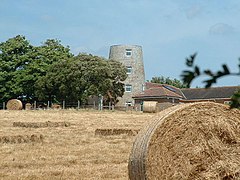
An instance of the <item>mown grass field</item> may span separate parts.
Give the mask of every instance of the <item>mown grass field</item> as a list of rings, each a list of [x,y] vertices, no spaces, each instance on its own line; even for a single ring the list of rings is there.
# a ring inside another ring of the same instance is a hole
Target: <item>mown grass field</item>
[[[0,143],[0,179],[89,179],[128,179],[128,174],[127,167],[129,154],[135,136],[124,135],[106,136],[95,136],[95,129],[100,128],[112,128],[139,129],[151,121],[156,118],[156,114],[148,114],[136,112],[117,112],[100,111],[74,110],[57,110],[35,111],[10,111],[0,110],[0,136],[33,135],[31,134],[43,135],[43,142],[11,143]],[[20,122],[44,122],[48,121],[55,122],[60,122],[65,121],[70,123],[70,127],[53,127],[35,128],[13,127],[13,122]]]

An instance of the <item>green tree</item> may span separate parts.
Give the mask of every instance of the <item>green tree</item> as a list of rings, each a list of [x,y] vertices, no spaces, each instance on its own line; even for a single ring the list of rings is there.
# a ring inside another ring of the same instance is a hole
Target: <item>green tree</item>
[[[70,52],[69,47],[65,47],[61,45],[59,40],[55,40],[49,39],[44,42],[42,46],[37,47],[33,46],[29,43],[24,36],[17,35],[16,37],[8,39],[6,42],[0,43],[0,100],[5,101],[11,98],[24,97],[27,99],[38,99],[35,95],[35,84],[38,79],[46,74],[51,64],[55,63],[61,59],[69,58],[73,56]]]
[[[105,99],[110,102],[116,104],[118,100],[117,99],[118,97],[122,97],[125,91],[124,87],[124,83],[123,82],[127,77],[126,67],[121,63],[118,61],[113,60],[109,60],[108,63],[110,68],[110,72],[111,72],[109,77],[110,81],[110,84],[107,91],[106,97]]]
[[[211,71],[210,69],[202,70],[201,70],[199,66],[195,65],[195,61],[194,63],[197,54],[196,53],[187,58],[186,59],[186,65],[191,69],[183,71],[182,76],[181,74],[183,82],[187,84],[187,85],[189,88],[191,84],[194,79],[200,76],[204,75],[208,77],[205,81],[202,81],[205,83],[205,87],[208,88],[212,86],[212,84],[217,83],[217,80],[222,77],[231,75],[234,76],[240,76],[240,60],[239,58],[239,63],[238,68],[239,66],[239,72],[231,72],[226,64],[223,64],[222,66],[222,70],[220,70],[216,72]],[[235,92],[231,98],[232,99],[231,108],[240,108],[240,89],[237,89],[239,90]]]
[[[52,65],[46,75],[37,81],[37,94],[40,98],[44,99],[48,99],[60,101],[60,100],[73,101],[79,100],[82,103],[87,103],[88,98],[91,96],[97,96],[100,94],[104,96],[106,100],[115,101],[118,96],[122,96],[124,90],[122,81],[126,79],[126,71],[124,66],[117,62],[113,61],[107,61],[101,57],[90,55],[84,54],[80,54],[76,56],[76,57],[61,61]]]
[[[69,46],[65,47],[62,45],[60,40],[51,39],[47,39],[41,46],[35,47],[35,51],[31,54],[33,58],[33,61],[27,65],[23,72],[22,82],[21,80],[19,83],[25,87],[24,92],[27,96],[32,98],[37,99],[36,94],[35,96],[36,90],[36,81],[40,78],[46,75],[47,71],[48,72],[51,65],[61,60],[66,59],[73,57],[73,53],[70,53],[70,49]]]
[[[28,64],[33,60],[30,55],[34,50],[34,47],[26,40],[24,36],[22,36],[18,35],[17,37],[11,38],[5,42],[1,43],[0,44],[0,96],[1,100],[6,100],[10,98],[16,98],[24,92],[24,87],[19,85],[19,81],[21,80],[22,74],[23,71]]]
[[[165,78],[164,76],[161,76],[157,77],[151,77],[153,78],[149,81],[153,83],[166,84],[174,86],[178,88],[186,88],[187,86],[187,85],[183,83],[183,82],[177,79],[176,78],[172,79],[168,77]]]

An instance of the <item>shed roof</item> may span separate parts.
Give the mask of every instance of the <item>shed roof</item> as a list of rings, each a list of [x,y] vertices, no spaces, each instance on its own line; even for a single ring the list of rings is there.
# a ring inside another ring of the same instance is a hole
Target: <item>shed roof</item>
[[[145,89],[148,89],[158,87],[164,87],[166,90],[166,88],[179,95],[179,96],[184,97],[184,95],[180,89],[174,86],[168,85],[169,84],[164,84],[154,83],[146,82],[145,85]]]
[[[197,100],[216,99],[224,99],[229,98],[233,95],[236,90],[240,88],[240,86],[226,86],[220,87],[202,88],[188,88],[180,89],[170,85],[146,82],[145,87],[145,91],[141,93],[137,94],[132,98],[136,99],[155,98],[166,98],[168,97],[181,99],[192,100]]]
[[[202,88],[191,88],[181,89],[181,90],[187,99],[191,100],[198,99],[207,99],[226,98],[230,98],[239,87],[240,89],[240,86],[223,86],[225,87],[220,87]]]
[[[135,95],[133,98],[137,99],[138,98],[164,98],[169,97],[181,99],[185,97],[184,96],[181,91],[177,88],[169,85],[164,84],[150,83],[146,83],[145,91],[141,93]]]

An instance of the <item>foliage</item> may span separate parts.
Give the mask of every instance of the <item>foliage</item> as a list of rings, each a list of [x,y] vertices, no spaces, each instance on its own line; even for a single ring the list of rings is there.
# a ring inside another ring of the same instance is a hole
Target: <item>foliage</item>
[[[6,100],[10,98],[16,98],[24,92],[24,86],[19,86],[19,81],[23,81],[23,72],[27,65],[33,61],[31,54],[34,50],[34,47],[26,40],[24,36],[17,36],[14,38],[12,38],[6,41],[7,42],[0,43],[0,52],[1,50],[0,57],[0,96],[2,100]]]
[[[118,61],[113,60],[109,60],[108,62],[110,69],[111,73],[109,79],[110,77],[111,82],[107,92],[106,100],[109,101],[110,101],[115,104],[118,102],[117,97],[122,97],[124,93],[124,85],[123,81],[127,78],[127,75],[125,66],[123,66],[123,64]]]
[[[25,37],[20,35],[9,39],[5,42],[0,43],[0,100],[5,101],[11,98],[13,98],[38,99],[35,95],[35,84],[38,79],[46,74],[51,64],[65,58],[69,58],[73,56],[70,52],[69,47],[65,47],[61,45],[59,40],[48,39],[44,42],[42,46],[36,47],[32,45],[27,41]]]
[[[208,76],[208,79],[203,82],[206,84],[205,87],[208,88],[212,86],[212,84],[216,83],[219,78],[230,75],[239,76],[240,76],[240,60],[239,58],[239,63],[238,68],[239,66],[239,72],[235,73],[236,72],[231,72],[226,64],[223,64],[222,66],[222,70],[220,70],[216,72],[212,72],[212,71],[208,69],[201,71],[199,66],[195,65],[194,62],[197,54],[196,53],[187,58],[186,59],[186,65],[193,70],[187,70],[183,71],[182,76],[181,74],[184,83],[186,83],[189,88],[190,86],[190,85],[194,79],[202,75],[204,75]],[[240,108],[240,88],[238,91],[234,93],[235,94],[231,97],[232,101],[231,106],[233,108]]]
[[[176,87],[179,88],[185,88],[188,86],[180,81],[181,80],[175,79],[171,79],[168,77],[166,78],[162,76],[159,77],[152,77],[151,81],[149,81],[153,83],[166,84],[171,85]]]
[[[125,68],[121,63],[113,61],[107,61],[104,59],[97,56],[90,55],[84,54],[80,54],[73,58],[66,59],[62,60],[57,63],[53,64],[45,76],[41,78],[37,81],[37,95],[42,99],[60,100],[64,100],[71,101],[78,100],[82,103],[87,103],[88,98],[91,96],[96,96],[100,95],[104,96],[106,100],[116,101],[117,97],[123,95],[124,90],[122,81],[126,79],[126,72]]]
[[[84,103],[85,103],[90,96],[96,96],[100,95],[104,96],[105,101],[109,101],[116,102],[118,97],[123,95],[124,92],[123,83],[127,76],[125,67],[119,62],[111,60],[107,61],[105,59],[95,56],[84,54],[80,54],[74,57],[70,52],[69,47],[64,47],[59,40],[51,39],[46,40],[41,46],[32,46],[27,39],[23,36],[18,35],[18,36],[9,39],[5,42],[0,43],[0,101],[6,101],[11,98],[20,98],[30,100],[70,100],[68,101],[79,100]]]

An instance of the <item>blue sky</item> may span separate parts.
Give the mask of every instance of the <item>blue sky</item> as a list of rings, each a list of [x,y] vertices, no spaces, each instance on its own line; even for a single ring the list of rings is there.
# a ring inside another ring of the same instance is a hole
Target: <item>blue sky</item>
[[[20,0],[1,0],[0,7],[0,43],[19,34],[25,36],[34,45],[39,45],[47,39],[52,38],[61,40],[63,45],[69,45],[73,53],[85,52],[108,58],[109,46],[117,44],[128,44],[141,45],[143,49],[146,80],[150,79],[154,76],[162,76],[180,79],[181,72],[186,69],[185,62],[185,58],[197,51],[196,63],[201,67],[216,70],[220,69],[221,64],[226,63],[232,71],[238,72],[237,66],[240,55],[240,0],[119,0]],[[217,86],[240,85],[240,77],[227,77],[219,80]],[[195,80],[192,86],[204,86],[201,84],[202,78]]]

